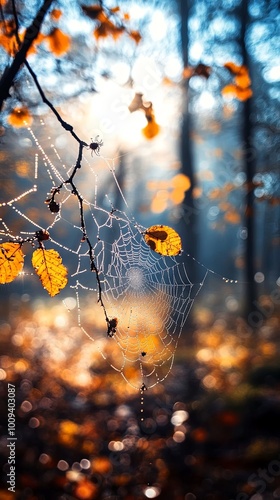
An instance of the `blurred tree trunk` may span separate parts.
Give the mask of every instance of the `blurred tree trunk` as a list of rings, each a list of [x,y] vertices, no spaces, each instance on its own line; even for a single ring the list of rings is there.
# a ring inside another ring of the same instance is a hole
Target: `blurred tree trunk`
[[[189,80],[186,78],[183,91],[184,91],[182,107],[183,107],[182,120],[181,136],[180,153],[182,165],[182,172],[189,177],[191,183],[191,187],[186,193],[182,208],[183,215],[181,225],[179,229],[182,240],[183,248],[185,252],[193,256],[197,254],[196,250],[197,244],[196,239],[197,229],[197,216],[198,210],[194,205],[193,195],[194,181],[194,174],[193,155],[191,135],[192,127],[192,123],[191,116],[189,112]],[[189,0],[178,0],[181,17],[181,38],[183,62],[185,69],[189,64],[189,32],[188,25],[190,8],[193,3]],[[191,280],[195,281],[195,276],[191,275]]]
[[[254,243],[255,239],[254,228],[254,200],[253,179],[255,172],[255,151],[252,140],[253,129],[252,116],[252,97],[244,103],[243,113],[242,134],[242,138],[244,154],[244,162],[246,177],[247,188],[246,193],[246,205],[244,225],[247,229],[247,235],[245,253],[245,282],[246,280],[244,311],[246,318],[256,308],[255,303],[257,298],[256,289],[254,278],[255,272],[255,258]],[[250,70],[250,64],[248,50],[247,52],[246,37],[249,23],[248,0],[243,0],[240,9],[241,25],[240,42],[243,64]]]

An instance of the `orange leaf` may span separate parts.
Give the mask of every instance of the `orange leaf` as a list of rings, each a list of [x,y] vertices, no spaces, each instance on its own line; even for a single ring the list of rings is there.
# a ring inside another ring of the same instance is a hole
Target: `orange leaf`
[[[64,33],[58,28],[54,28],[52,31],[45,39],[49,45],[50,50],[54,53],[54,55],[59,57],[69,51],[71,43],[70,37]]]
[[[52,20],[57,21],[59,20],[62,14],[62,11],[59,9],[53,9],[50,14],[50,15],[52,19]]]
[[[28,108],[23,106],[20,108],[14,108],[11,112],[7,119],[8,123],[13,126],[18,128],[22,127],[29,126],[32,124],[33,119],[29,112]]]
[[[4,284],[12,282],[18,275],[21,271],[23,267],[24,260],[24,256],[21,247],[20,243],[12,243],[9,242],[0,244],[0,283]]]
[[[40,279],[43,286],[48,292],[50,296],[55,296],[66,286],[67,282],[67,271],[66,267],[62,264],[62,260],[58,252],[52,249],[47,250],[43,248],[39,248],[33,252],[32,259],[32,264],[36,272]]]
[[[145,231],[144,236],[145,241],[150,248],[157,253],[161,255],[169,256],[173,256],[177,255],[181,252],[182,248],[181,238],[177,232],[172,228],[168,226],[162,225],[155,225],[150,227]]]
[[[245,89],[238,87],[236,87],[236,95],[237,99],[241,101],[245,101],[252,97],[253,93],[251,88],[245,88]]]
[[[235,75],[239,74],[239,73],[244,71],[245,66],[239,66],[232,62],[229,62],[224,64],[224,67],[230,71],[233,75]]]
[[[221,91],[222,95],[227,96],[227,95],[231,96],[236,97],[237,89],[236,85],[232,84],[227,84]]]
[[[147,139],[150,140],[154,138],[155,136],[159,134],[160,130],[160,126],[153,120],[152,120],[148,122],[147,126],[142,129],[142,132]]]
[[[139,32],[140,31],[138,31],[133,30],[129,32],[129,36],[136,42],[137,45],[141,40],[142,38]]]
[[[18,43],[17,43],[15,35],[16,29],[15,23],[13,19],[11,19],[4,22],[5,21],[0,21],[0,44],[6,51],[9,55],[14,56],[16,53],[18,49]]]
[[[119,12],[120,11],[120,7],[118,6],[117,6],[113,8],[110,8],[110,10],[113,14]]]
[[[247,72],[246,70],[246,72],[236,75],[235,80],[237,86],[243,89],[244,89],[248,88],[251,84],[251,80]]]

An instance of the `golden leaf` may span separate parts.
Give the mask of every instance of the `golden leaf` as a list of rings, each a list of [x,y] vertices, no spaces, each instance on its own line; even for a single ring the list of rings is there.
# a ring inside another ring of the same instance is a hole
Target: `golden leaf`
[[[23,267],[24,260],[24,256],[19,243],[12,243],[8,242],[0,244],[0,283],[4,284],[12,282],[18,275],[21,271]]]
[[[62,260],[58,252],[53,249],[47,250],[43,248],[39,248],[33,252],[32,259],[32,264],[36,272],[40,279],[43,286],[48,292],[50,296],[55,296],[66,286],[67,282],[67,268],[62,264]]]
[[[182,249],[181,239],[177,232],[172,228],[168,226],[162,225],[154,225],[149,228],[145,231],[144,236],[145,241],[150,248],[157,253],[161,255],[172,256],[178,255]]]

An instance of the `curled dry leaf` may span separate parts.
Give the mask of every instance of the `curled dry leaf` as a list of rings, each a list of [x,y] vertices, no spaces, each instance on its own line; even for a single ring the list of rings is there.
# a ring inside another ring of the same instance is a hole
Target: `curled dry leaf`
[[[62,263],[61,257],[57,251],[53,249],[48,249],[40,248],[35,250],[32,256],[32,264],[36,272],[40,279],[43,286],[48,292],[50,296],[55,296],[66,286],[67,282],[67,269]]]
[[[182,250],[182,246],[181,239],[178,233],[172,228],[168,226],[164,225],[154,225],[149,228],[145,231],[144,236],[145,241],[150,248],[157,253],[161,255],[170,256],[174,256],[179,254]]]
[[[136,111],[140,109],[144,109],[143,98],[143,94],[141,93],[135,93],[135,95],[128,108],[131,113]]]
[[[0,283],[4,284],[12,282],[18,275],[21,271],[23,267],[24,261],[24,256],[21,247],[20,243],[12,243],[9,242],[0,244]]]

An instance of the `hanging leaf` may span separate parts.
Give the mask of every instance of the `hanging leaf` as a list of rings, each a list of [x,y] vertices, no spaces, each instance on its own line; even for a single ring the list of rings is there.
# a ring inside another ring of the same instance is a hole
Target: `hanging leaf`
[[[160,131],[160,127],[156,122],[152,104],[151,102],[148,107],[144,107],[145,112],[145,116],[148,122],[146,126],[142,130],[143,135],[149,140],[153,139],[156,135],[158,135]]]
[[[141,93],[135,93],[135,95],[128,108],[131,113],[143,108],[143,94]]]
[[[162,225],[154,225],[149,228],[145,231],[144,236],[145,241],[150,248],[157,253],[161,255],[172,256],[178,255],[182,251],[182,246],[181,239],[177,232],[172,228],[168,226]]]
[[[67,268],[62,264],[62,260],[58,252],[53,249],[48,249],[40,248],[35,250],[32,256],[32,264],[36,272],[40,279],[43,286],[48,292],[50,296],[55,296],[66,286],[67,282]]]
[[[18,275],[21,271],[23,267],[24,260],[24,256],[21,247],[20,243],[10,243],[9,242],[0,244],[0,283],[4,284],[12,282]]]
[[[159,134],[160,130],[160,126],[153,120],[152,120],[148,122],[148,124],[142,130],[142,132],[146,139],[150,140],[152,139]]]

